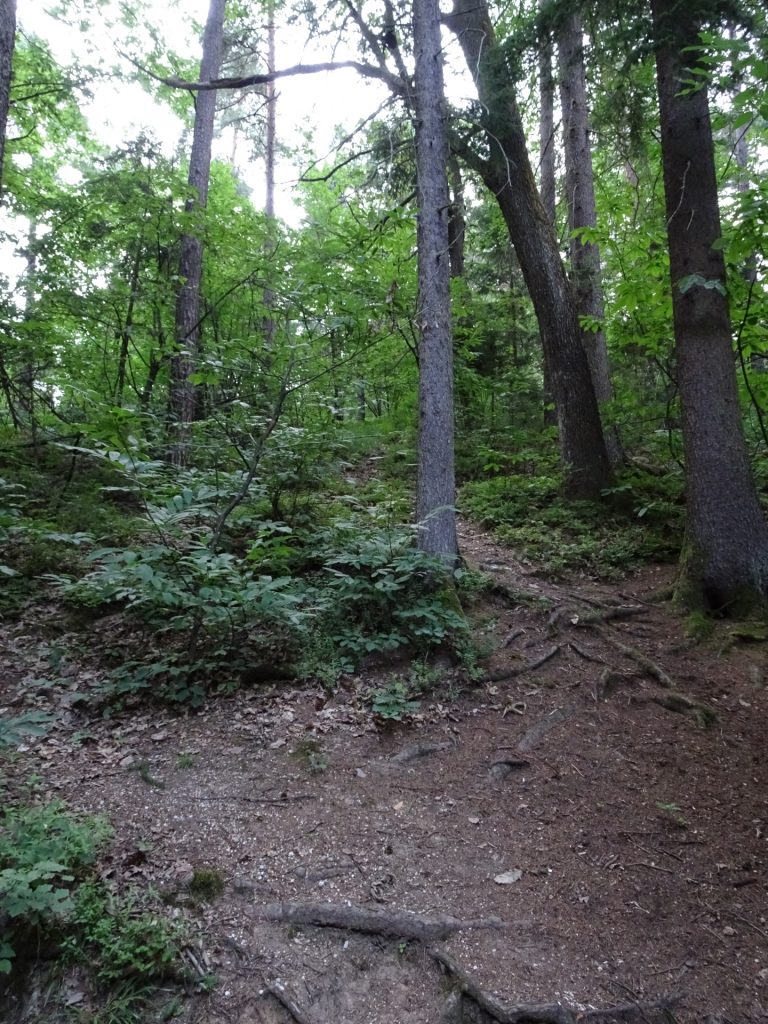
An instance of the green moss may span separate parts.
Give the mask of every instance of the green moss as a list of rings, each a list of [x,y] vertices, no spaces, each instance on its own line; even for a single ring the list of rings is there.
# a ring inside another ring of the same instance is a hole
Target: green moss
[[[220,871],[212,867],[202,866],[195,869],[188,888],[191,895],[200,901],[211,902],[222,893],[225,887],[225,881]]]

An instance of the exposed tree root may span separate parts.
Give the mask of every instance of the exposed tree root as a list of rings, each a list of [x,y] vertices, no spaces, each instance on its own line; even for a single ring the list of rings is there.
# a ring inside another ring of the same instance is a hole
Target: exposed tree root
[[[552,603],[551,599],[539,592],[531,590],[526,590],[508,586],[494,579],[488,585],[487,592],[501,599],[504,603],[516,608],[522,605],[543,608],[550,607]]]
[[[717,720],[717,712],[710,706],[692,699],[677,691],[668,691],[651,696],[649,700],[671,711],[679,713],[690,713],[694,715],[698,724],[703,728],[707,728],[713,725]]]
[[[592,626],[601,638],[621,652],[624,656],[635,662],[644,672],[653,678],[663,687],[669,689],[676,689],[675,684],[671,677],[655,662],[642,652],[623,643],[611,633],[598,625],[587,623]]]
[[[578,621],[573,623],[575,625],[594,625],[618,619],[624,619],[642,614],[648,611],[644,605],[627,605],[625,606],[607,606],[583,613],[578,615]]]
[[[271,995],[293,1018],[299,1024],[313,1024],[287,992],[278,980],[268,981],[265,985],[265,991]]]
[[[488,673],[480,682],[481,684],[501,682],[521,675],[527,672],[533,671],[540,667],[557,654],[561,650],[560,645],[554,645],[537,658],[518,666],[508,669],[504,669]]]
[[[258,919],[277,922],[338,928],[397,938],[428,942],[446,938],[458,930],[502,929],[508,926],[498,918],[476,919],[459,919],[446,915],[439,915],[428,917],[413,913],[397,911],[373,911],[354,905],[282,902],[256,907],[255,914]]]
[[[397,763],[406,763],[450,748],[451,744],[446,742],[430,743],[432,742],[420,742],[406,746],[390,758],[391,761]]]
[[[430,947],[428,951],[458,986],[463,1001],[467,1000],[478,1013],[466,1014],[461,1003],[456,1004],[450,1018],[452,1024],[460,1024],[470,1020],[484,1024],[575,1024],[623,1021],[630,1022],[634,1020],[648,1022],[648,1013],[668,1014],[680,1000],[676,997],[664,997],[651,1001],[625,1003],[603,1009],[591,1010],[578,1010],[558,1003],[505,1005],[495,996],[481,989],[452,957],[439,948]]]
[[[533,749],[548,732],[557,725],[571,717],[580,709],[576,704],[571,706],[554,710],[550,715],[538,722],[526,732],[517,745],[517,750],[521,752],[527,752]]]

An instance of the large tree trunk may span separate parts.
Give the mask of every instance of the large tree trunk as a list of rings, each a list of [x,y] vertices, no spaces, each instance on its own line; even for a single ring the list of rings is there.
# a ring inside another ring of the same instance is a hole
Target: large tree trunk
[[[582,228],[595,228],[597,223],[593,170],[589,131],[582,20],[578,11],[565,17],[558,31],[558,47],[565,164],[565,182],[570,238],[571,269],[579,316],[603,324],[604,306],[599,245],[572,234]],[[605,336],[602,329],[582,331],[582,343],[586,352],[598,405],[602,407],[614,398]],[[612,468],[617,469],[622,463],[622,452],[615,424],[608,424],[604,418],[604,431],[607,449]]]
[[[0,199],[2,199],[2,179],[4,163],[7,118],[10,102],[10,91],[12,76],[13,55],[15,43],[16,13],[16,0],[0,0]]]
[[[721,237],[713,141],[705,86],[690,91],[690,81],[702,82],[701,76],[691,74],[699,38],[695,10],[671,0],[652,0],[660,116],[674,324],[686,468],[687,502],[686,536],[679,594],[688,603],[738,614],[759,603],[763,604],[768,594],[768,528],[759,505],[742,434],[723,253],[715,244]]]
[[[589,367],[582,343],[575,298],[561,259],[553,225],[543,205],[534,179],[512,80],[506,66],[506,56],[497,44],[485,0],[455,0],[453,12],[447,21],[461,44],[468,66],[475,77],[490,156],[482,165],[481,174],[499,203],[535,309],[541,333],[545,361],[557,412],[566,497],[595,499],[610,485],[612,477]]]
[[[196,369],[200,338],[200,287],[202,276],[203,244],[199,232],[182,235],[178,273],[182,283],[177,297],[175,325],[176,351],[171,361],[170,401],[173,435],[171,462],[183,467],[189,463],[190,428],[196,414],[197,390],[190,378]],[[205,209],[208,195],[216,100],[216,91],[201,91],[197,93],[193,136],[188,177],[188,184],[193,193],[186,206],[188,215]],[[221,59],[226,0],[211,0],[203,41],[203,50],[199,77],[202,82],[217,78]]]
[[[439,0],[414,0],[415,100],[416,155],[418,187],[418,259],[419,277],[418,322],[420,335],[419,356],[419,425],[417,503],[420,548],[452,565],[458,554],[455,513],[453,358],[450,292],[449,211],[447,172],[447,146]]]

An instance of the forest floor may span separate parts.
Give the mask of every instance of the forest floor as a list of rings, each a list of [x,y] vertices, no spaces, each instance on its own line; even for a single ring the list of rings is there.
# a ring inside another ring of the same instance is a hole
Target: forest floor
[[[185,998],[179,1019],[200,1024],[430,1024],[442,1021],[671,1021],[719,1024],[768,1021],[768,760],[766,756],[768,646],[722,623],[711,638],[697,643],[686,637],[682,621],[650,596],[670,579],[671,568],[649,568],[617,585],[582,578],[553,584],[469,523],[461,525],[462,554],[498,584],[473,613],[477,631],[496,642],[484,682],[463,682],[449,666],[412,719],[388,725],[375,721],[361,694],[382,681],[385,666],[372,667],[330,694],[319,686],[270,686],[237,692],[187,716],[157,710],[96,720],[79,710],[77,694],[87,683],[88,668],[72,662],[69,688],[36,688],[35,707],[55,706],[58,722],[46,736],[28,743],[11,771],[38,776],[39,791],[109,817],[116,832],[100,873],[111,881],[155,888],[191,922],[197,940],[187,953],[195,970],[219,979],[210,992]],[[3,704],[14,710],[30,706],[28,680],[46,674],[39,652],[56,610],[39,608],[39,620],[3,625],[0,639]],[[186,898],[191,877],[203,867],[224,879],[223,892],[206,902]],[[82,647],[110,644],[119,624],[104,618],[70,639]],[[1,1019],[40,1020],[41,991],[0,1015]],[[73,1007],[88,998],[76,973],[67,979]]]

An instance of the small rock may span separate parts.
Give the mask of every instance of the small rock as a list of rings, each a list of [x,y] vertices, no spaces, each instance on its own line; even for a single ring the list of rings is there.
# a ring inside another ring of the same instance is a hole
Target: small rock
[[[520,869],[512,869],[494,877],[494,882],[500,885],[507,885],[514,884],[522,878],[524,872]]]

